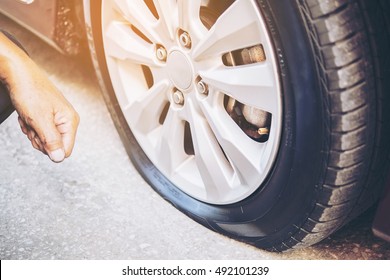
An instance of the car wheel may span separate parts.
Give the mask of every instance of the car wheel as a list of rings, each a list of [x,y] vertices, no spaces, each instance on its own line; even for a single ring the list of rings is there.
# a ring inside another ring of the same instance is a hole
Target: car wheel
[[[378,78],[387,71],[386,62],[379,58],[389,41],[389,30],[382,31],[381,40],[377,41],[375,29],[380,25],[389,27],[383,12],[389,7],[384,1],[337,0],[333,1],[309,0],[290,1],[244,0],[193,0],[141,0],[127,1],[104,0],[90,2],[86,13],[89,24],[91,46],[106,101],[129,154],[140,173],[159,194],[187,215],[212,230],[268,250],[281,251],[313,244],[325,238],[378,199],[388,167],[388,114],[382,107],[388,97],[383,94],[390,86]]]

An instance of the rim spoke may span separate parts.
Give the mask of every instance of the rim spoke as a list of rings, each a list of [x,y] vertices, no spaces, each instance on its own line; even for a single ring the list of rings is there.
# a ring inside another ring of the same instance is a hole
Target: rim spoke
[[[160,18],[159,20],[162,27],[169,35],[169,39],[173,40],[175,36],[175,32],[178,25],[178,21],[177,23],[178,18],[177,17],[173,17],[172,14],[176,14],[177,12],[177,5],[175,0],[154,0],[154,4],[156,8]]]
[[[187,31],[196,33],[196,29],[195,26],[202,26],[199,15],[200,14],[201,0],[177,0],[178,9],[179,23],[179,27],[180,27]]]
[[[241,181],[249,184],[258,177],[262,171],[260,166],[262,152],[265,150],[266,144],[256,142],[250,139],[236,124],[227,113],[222,104],[224,95],[220,94],[220,98],[215,98],[216,101],[220,100],[221,105],[204,101],[201,104],[201,108],[209,124],[230,162],[238,173]]]
[[[200,76],[209,86],[230,96],[242,103],[271,113],[275,113],[279,111],[277,100],[277,87],[274,83],[274,73],[270,63],[264,62],[265,63],[260,63],[243,66],[233,67],[223,67],[215,70],[200,72]]]
[[[157,20],[146,4],[143,0],[115,0],[115,4],[119,11],[123,16],[128,21],[139,30],[150,40],[155,43],[161,42],[161,38],[156,28],[157,24]]]
[[[160,125],[159,121],[161,112],[168,101],[166,93],[169,88],[169,83],[165,82],[161,82],[156,84],[150,89],[146,92],[142,93],[142,95],[132,102],[130,102],[130,106],[124,109],[124,113],[127,120],[132,126],[141,132],[146,134],[153,130]]]
[[[153,59],[154,57],[154,49],[153,45],[147,43],[134,33],[128,25],[124,23],[118,22],[112,22],[109,26],[106,32],[106,51],[107,55],[121,60],[130,60],[135,63],[140,64],[144,64],[150,66],[158,66]]]
[[[177,167],[188,157],[184,151],[184,122],[178,117],[178,112],[171,109],[169,109],[167,116],[161,129],[158,142],[156,146],[157,161],[165,168],[165,172],[171,176],[172,176]]]
[[[199,43],[194,50],[193,55],[195,60],[199,60],[203,58],[212,56],[217,57],[225,53],[258,44],[264,41],[262,33],[258,26],[256,15],[256,9],[251,1],[245,0],[238,0],[231,5],[219,18],[207,34]]]
[[[188,114],[193,143],[195,152],[195,160],[205,186],[208,197],[213,198],[223,197],[231,187],[233,178],[233,172],[220,147],[213,133],[206,120],[200,117],[191,101],[187,102],[189,112]]]

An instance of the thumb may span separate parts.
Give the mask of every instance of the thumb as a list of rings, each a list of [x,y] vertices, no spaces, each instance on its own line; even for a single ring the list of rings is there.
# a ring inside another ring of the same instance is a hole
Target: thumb
[[[62,139],[61,135],[53,121],[46,122],[48,121],[44,121],[40,124],[38,124],[36,128],[33,127],[40,140],[45,151],[53,162],[62,162],[65,158],[65,153]]]

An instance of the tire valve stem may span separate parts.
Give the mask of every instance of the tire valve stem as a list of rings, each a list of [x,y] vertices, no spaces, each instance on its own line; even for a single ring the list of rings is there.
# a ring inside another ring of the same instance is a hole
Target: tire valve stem
[[[258,131],[257,131],[260,136],[264,136],[269,134],[269,128],[263,127],[265,128],[259,128]]]

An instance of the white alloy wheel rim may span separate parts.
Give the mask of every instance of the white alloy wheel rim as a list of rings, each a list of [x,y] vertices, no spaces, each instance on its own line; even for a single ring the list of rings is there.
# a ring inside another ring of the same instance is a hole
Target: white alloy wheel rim
[[[243,200],[259,188],[266,178],[277,156],[281,131],[282,112],[281,95],[275,54],[263,19],[254,0],[237,0],[217,15],[212,26],[206,27],[201,15],[203,4],[211,1],[193,0],[102,0],[102,26],[104,49],[110,76],[118,101],[130,128],[142,148],[152,162],[167,178],[188,195],[207,203],[223,205]],[[229,96],[242,104],[268,112],[271,117],[268,140],[264,142],[254,141],[239,127],[226,110],[226,100]],[[227,53],[250,47],[260,44],[266,57],[264,61],[241,65],[226,65],[221,57]]]

